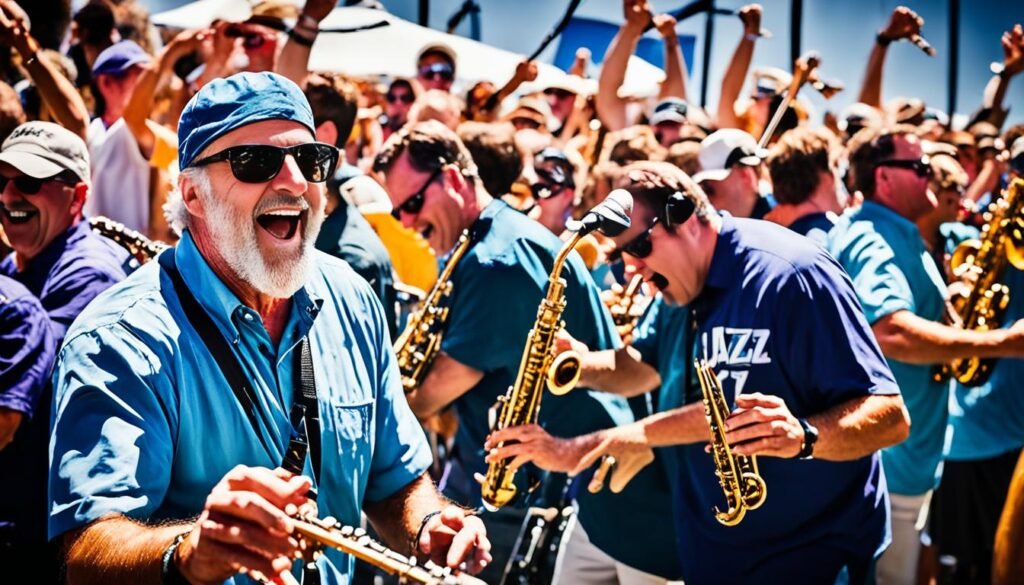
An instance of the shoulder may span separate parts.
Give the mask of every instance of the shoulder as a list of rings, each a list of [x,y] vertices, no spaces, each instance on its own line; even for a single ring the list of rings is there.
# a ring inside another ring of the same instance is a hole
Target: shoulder
[[[110,282],[118,282],[127,277],[126,267],[131,261],[131,256],[127,251],[108,239],[92,232],[91,229],[84,229],[81,234],[69,240],[68,246],[54,267],[50,279],[61,279],[85,277]]]
[[[854,260],[859,257],[870,256],[875,258],[882,257],[893,257],[895,254],[890,240],[882,233],[885,228],[873,219],[854,211],[847,213],[840,217],[833,229],[829,232],[826,246],[829,251],[846,266],[849,260]]]
[[[314,252],[315,276],[310,279],[309,286],[310,291],[319,297],[336,301],[342,305],[350,304],[353,310],[371,311],[371,306],[378,303],[377,298],[373,290],[366,280],[358,275],[355,271],[346,261],[318,250]]]
[[[809,239],[775,223],[761,220],[734,218],[735,226],[739,235],[737,252],[744,255],[746,259],[746,271],[753,269],[768,274],[785,274],[818,264],[828,257],[822,248]]]

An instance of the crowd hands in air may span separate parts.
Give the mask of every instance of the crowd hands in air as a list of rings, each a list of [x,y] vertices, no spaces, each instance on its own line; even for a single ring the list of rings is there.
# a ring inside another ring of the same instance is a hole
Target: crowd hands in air
[[[1024,30],[1016,23],[1000,37],[1003,58],[966,123],[915,98],[882,99],[888,51],[926,48],[924,20],[902,5],[875,34],[855,105],[816,117],[787,66],[751,69],[756,46],[766,35],[757,3],[736,10],[743,27],[711,113],[693,99],[673,15],[654,13],[646,0],[623,0],[623,23],[607,48],[598,80],[588,79],[589,49],[580,48],[568,75],[541,87],[536,62],[522,60],[505,83],[460,83],[458,54],[444,43],[421,48],[411,78],[359,78],[308,69],[309,59],[332,0],[256,3],[251,18],[180,31],[155,28],[135,0],[92,0],[77,9],[67,27],[39,10],[0,0],[0,44],[10,49],[0,85],[0,220],[4,258],[0,266],[0,559],[48,558],[31,582],[124,583],[360,581],[350,557],[299,534],[301,522],[369,523],[379,541],[414,565],[427,562],[496,583],[528,572],[532,583],[874,582],[911,583],[919,572],[955,583],[1011,582],[1024,577],[1024,478],[1014,467],[1024,441],[1021,398],[1013,390],[1024,355],[1024,296],[1016,294],[979,319],[983,297],[1024,284],[1012,253],[1021,235],[1008,228],[1024,214],[1024,124],[1006,127],[1008,87],[1024,68]],[[579,358],[579,387],[512,426],[491,423],[495,399],[548,372],[520,357],[544,323],[537,314],[555,257],[587,212],[618,188],[632,195],[631,225],[623,232],[583,236],[561,273],[565,312],[545,356],[573,353]],[[470,240],[442,293],[438,341],[422,374],[403,389],[412,348],[400,334],[465,232]],[[532,517],[526,505],[573,508],[574,521],[558,529],[562,553],[516,567],[515,535]],[[628,60],[651,27],[663,39],[665,76],[656,96],[622,95]],[[494,513],[479,490],[497,468],[522,479],[515,505]],[[760,456],[761,499],[729,508],[729,488],[749,489],[750,474],[728,475]],[[964,497],[984,501],[985,521],[973,524],[953,512]],[[961,369],[976,362],[986,374],[967,381]],[[704,362],[712,368],[711,392],[696,371]],[[319,407],[297,406],[310,384]],[[969,256],[960,244],[980,237],[984,243]],[[714,385],[727,410],[715,420]],[[241,366],[244,392],[225,360]],[[814,71],[808,84],[829,97]],[[208,339],[223,335],[228,355]],[[743,561],[721,563],[738,549]]]

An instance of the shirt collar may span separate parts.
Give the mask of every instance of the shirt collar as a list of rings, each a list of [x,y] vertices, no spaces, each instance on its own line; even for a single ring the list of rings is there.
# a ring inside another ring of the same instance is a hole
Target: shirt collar
[[[247,313],[259,317],[255,310],[244,305],[213,270],[198,249],[189,231],[185,230],[174,252],[176,265],[184,281],[197,300],[207,311],[218,327],[233,342],[237,340],[240,334],[235,318],[242,319]],[[289,321],[286,332],[292,328],[292,321],[298,320],[300,327],[300,334],[304,335],[311,327],[323,303],[322,297],[309,290],[310,286],[309,282],[292,297]]]
[[[908,234],[919,234],[916,224],[889,208],[881,204],[869,200],[862,203],[858,216],[863,219],[871,219],[875,221],[879,221],[888,222],[900,230]]]

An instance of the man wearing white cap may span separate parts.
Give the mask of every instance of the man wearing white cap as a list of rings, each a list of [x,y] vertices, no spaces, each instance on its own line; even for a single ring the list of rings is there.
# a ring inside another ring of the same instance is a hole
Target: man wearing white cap
[[[759,168],[765,153],[750,134],[738,129],[724,129],[715,132],[702,141],[699,156],[701,171],[693,177],[705,192],[716,209],[723,210],[737,217],[761,218],[773,207],[768,199],[761,196],[759,189],[760,172]]]

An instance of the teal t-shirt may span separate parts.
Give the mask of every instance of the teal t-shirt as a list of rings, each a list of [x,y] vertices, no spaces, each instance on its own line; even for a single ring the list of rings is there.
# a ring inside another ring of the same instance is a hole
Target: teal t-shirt
[[[459,418],[455,452],[468,475],[487,472],[482,445],[489,431],[488,410],[516,379],[528,333],[535,321],[539,304],[544,297],[554,260],[563,243],[550,231],[497,199],[485,208],[473,229],[479,238],[453,271],[450,316],[441,348],[453,359],[485,373],[480,382],[454,402]],[[639,474],[620,495],[605,490],[595,495],[578,488],[579,518],[593,544],[617,560],[642,570],[671,577],[677,576],[673,529],[663,516],[670,505],[668,487],[659,467],[651,465]],[[539,423],[555,436],[572,437],[634,421],[629,403],[619,396],[578,388],[561,397],[545,392],[540,406]],[[562,317],[570,334],[594,350],[609,349],[620,345],[612,320],[602,304],[598,289],[578,254],[572,253],[563,270],[566,306]],[[479,505],[478,491],[474,501],[465,503]]]
[[[883,206],[867,200],[861,207],[843,214],[829,233],[828,249],[850,275],[868,321],[872,325],[885,316],[904,310],[931,321],[942,322],[944,313],[944,282],[914,223]],[[883,450],[882,457],[890,492],[903,495],[920,495],[935,487],[941,472],[941,462],[948,409],[950,382],[937,382],[933,380],[934,365],[911,364],[887,357],[912,421],[911,433],[906,441]]]

